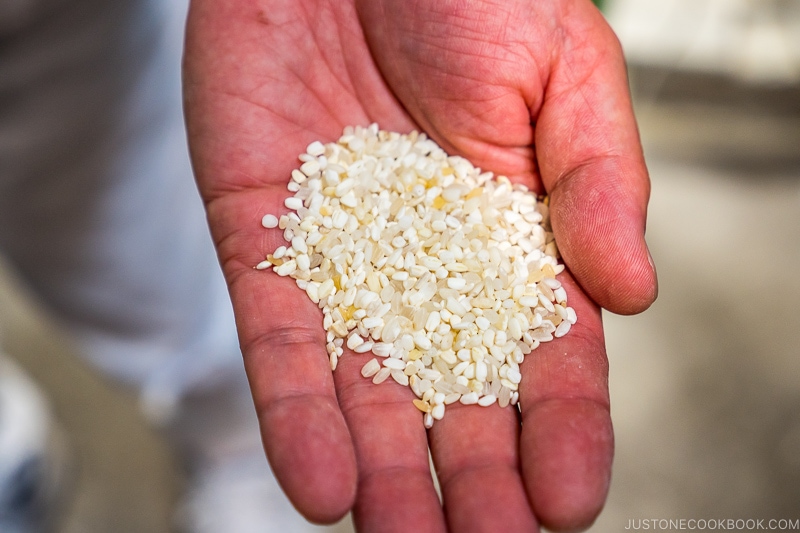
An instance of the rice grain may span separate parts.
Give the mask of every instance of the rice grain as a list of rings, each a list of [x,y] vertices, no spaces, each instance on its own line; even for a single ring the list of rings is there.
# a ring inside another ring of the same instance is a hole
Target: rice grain
[[[374,124],[368,127],[347,127],[337,143],[312,142],[300,157],[301,165],[291,173],[285,206],[291,211],[286,215],[265,214],[260,221],[265,229],[283,231],[286,243],[254,267],[292,278],[322,310],[331,369],[335,369],[345,346],[353,352],[375,354],[361,369],[362,375],[377,384],[389,378],[415,392],[414,406],[423,413],[423,425],[428,428],[444,416],[446,406],[456,402],[466,405],[516,405],[522,374],[519,364],[541,343],[566,335],[577,319],[574,309],[567,306],[567,293],[556,276],[563,271],[549,225],[548,206],[522,186],[481,171],[459,156],[449,156],[423,133],[404,134],[382,131]]]

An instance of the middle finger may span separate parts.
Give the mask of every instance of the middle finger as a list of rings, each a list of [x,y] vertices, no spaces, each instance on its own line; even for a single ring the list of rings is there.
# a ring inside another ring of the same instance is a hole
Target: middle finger
[[[434,424],[430,432],[432,453],[443,496],[449,528],[459,532],[538,531],[538,525],[528,502],[520,472],[518,411],[513,405],[503,408],[495,404],[488,407],[455,403],[449,406],[445,417]]]

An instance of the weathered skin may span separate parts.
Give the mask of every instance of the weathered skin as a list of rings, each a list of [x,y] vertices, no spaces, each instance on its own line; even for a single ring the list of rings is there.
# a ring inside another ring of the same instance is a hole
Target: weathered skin
[[[621,50],[613,34],[589,0],[407,0],[401,1],[193,0],[188,25],[185,82],[187,121],[194,166],[235,309],[245,361],[261,423],[266,452],[279,480],[296,507],[312,521],[333,522],[352,509],[357,527],[369,531],[421,531],[536,531],[540,524],[556,530],[579,530],[592,523],[606,499],[613,453],[605,352],[600,307],[624,314],[644,311],[657,296],[655,273],[643,238],[649,183],[630,102]],[[284,212],[285,185],[298,155],[312,140],[337,140],[345,125],[373,123],[395,131],[425,130],[449,152],[464,155],[482,168],[508,175],[550,195],[552,224],[568,270],[561,278],[580,320],[566,337],[541,346],[524,363],[520,410],[450,406],[446,417],[426,433],[407,389],[391,382],[376,387],[358,373],[366,357],[346,353],[333,377],[329,369],[320,312],[290,280],[252,268],[279,245],[280,232],[267,232],[259,225],[262,214]],[[444,502],[441,507],[428,471],[428,444],[439,474]]]

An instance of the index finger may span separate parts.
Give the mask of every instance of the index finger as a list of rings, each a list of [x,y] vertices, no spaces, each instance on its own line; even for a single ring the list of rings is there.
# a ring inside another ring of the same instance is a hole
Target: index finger
[[[536,515],[544,526],[552,530],[575,530],[588,527],[600,512],[607,496],[613,453],[613,434],[609,409],[608,370],[600,311],[565,270],[558,278],[568,291],[570,304],[579,318],[566,336],[542,344],[527,356],[521,367],[524,379],[520,382],[520,406],[522,418],[520,441],[521,466],[531,504]]]

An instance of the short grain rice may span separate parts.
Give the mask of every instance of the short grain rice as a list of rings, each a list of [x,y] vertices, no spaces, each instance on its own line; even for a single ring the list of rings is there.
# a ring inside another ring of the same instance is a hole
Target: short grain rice
[[[548,206],[522,186],[481,171],[462,158],[448,155],[424,134],[413,132],[407,135],[382,131],[374,124],[368,127],[347,127],[337,143],[312,142],[300,157],[301,165],[291,173],[289,191],[295,193],[284,200],[288,215],[265,214],[261,220],[262,227],[281,230],[287,243],[254,267],[291,277],[322,310],[331,368],[335,369],[344,346],[356,353],[371,352],[382,360],[372,358],[361,368],[361,375],[377,384],[389,378],[412,389],[417,398],[413,401],[428,428],[444,416],[445,406],[457,402],[467,405],[517,404],[522,360],[541,343],[565,335],[578,319],[573,308],[566,306],[567,295],[556,275],[563,270],[549,225]]]

